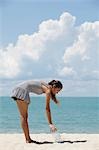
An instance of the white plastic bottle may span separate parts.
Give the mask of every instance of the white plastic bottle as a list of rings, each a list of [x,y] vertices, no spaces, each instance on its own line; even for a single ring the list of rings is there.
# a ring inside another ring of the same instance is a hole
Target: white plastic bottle
[[[59,132],[53,132],[52,135],[54,139],[54,141],[58,143],[61,142],[62,142],[61,136]]]

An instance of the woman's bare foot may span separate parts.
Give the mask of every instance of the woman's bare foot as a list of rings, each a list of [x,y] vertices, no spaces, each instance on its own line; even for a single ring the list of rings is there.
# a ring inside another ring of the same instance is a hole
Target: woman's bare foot
[[[27,140],[26,139],[26,143],[33,143],[35,142],[31,139]]]

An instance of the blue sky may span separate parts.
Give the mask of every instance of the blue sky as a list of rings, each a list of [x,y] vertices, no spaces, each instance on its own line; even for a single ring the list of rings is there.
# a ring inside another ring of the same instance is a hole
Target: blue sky
[[[54,78],[62,80],[64,84],[64,89],[61,95],[70,96],[98,96],[99,82],[99,77],[98,79],[99,71],[99,64],[98,59],[99,55],[99,45],[96,43],[99,43],[99,38],[98,34],[99,30],[99,4],[98,0],[53,0],[55,1],[50,0],[46,1],[42,0],[35,1],[37,0],[23,0],[19,1],[13,0],[5,0],[0,2],[0,46],[1,50],[0,52],[1,62],[0,77],[1,75],[0,95],[9,95],[10,92],[14,85],[21,81],[29,79],[40,79],[49,80]],[[88,40],[88,42],[85,41]]]
[[[37,0],[39,1],[33,0],[20,0],[22,1],[14,0],[15,1],[9,0],[3,0],[5,1],[0,1],[0,6],[2,13],[2,18],[0,23],[0,27],[2,30],[2,40],[1,39],[2,43],[1,42],[2,46],[9,44],[10,42],[14,42],[15,43],[19,34],[23,34],[26,33],[31,34],[39,29],[38,28],[38,27],[41,22],[45,20],[58,18],[61,14],[62,13],[66,11],[70,12],[71,14],[77,17],[77,19],[76,24],[80,24],[86,21],[92,21],[99,20],[99,9],[98,4],[99,4],[98,0],[54,0],[54,3],[53,0]]]

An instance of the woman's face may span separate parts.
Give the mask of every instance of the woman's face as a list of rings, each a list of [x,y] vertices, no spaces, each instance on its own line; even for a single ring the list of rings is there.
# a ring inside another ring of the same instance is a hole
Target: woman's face
[[[58,94],[60,92],[61,88],[52,87],[52,89],[51,90],[53,94]]]

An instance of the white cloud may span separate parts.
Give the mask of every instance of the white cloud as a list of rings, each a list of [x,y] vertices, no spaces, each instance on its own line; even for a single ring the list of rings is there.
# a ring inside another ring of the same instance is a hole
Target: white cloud
[[[34,69],[39,71],[40,69],[41,71],[41,67],[48,66],[53,66],[53,65],[56,60],[56,65],[60,57],[62,57],[64,49],[64,46],[69,45],[73,40],[74,35],[73,26],[75,21],[75,17],[74,17],[70,14],[65,12],[60,16],[59,20],[51,20],[43,21],[39,26],[39,31],[31,35],[25,34],[23,35],[19,35],[18,39],[15,45],[11,44],[10,44],[6,47],[5,48],[0,50],[0,74],[1,78],[13,78],[18,77],[18,75],[23,74],[23,76],[28,72],[34,71]],[[32,62],[31,66],[27,66],[30,60]],[[68,36],[72,35],[72,38]],[[36,69],[35,68],[36,64],[37,65]],[[61,48],[59,51],[59,47]],[[24,66],[25,64],[26,66],[26,67]],[[57,58],[56,56],[57,54]]]
[[[52,77],[53,75],[58,77],[62,77],[68,79],[81,79],[86,80],[99,79],[99,25],[99,21],[93,22],[94,23],[88,22],[83,23],[79,26],[75,26],[75,24],[76,18],[70,14],[66,12],[61,15],[59,19],[55,20],[49,19],[51,20],[43,21],[39,26],[38,32],[36,32],[31,35],[25,34],[23,35],[19,35],[18,40],[17,40],[15,45],[11,44],[10,44],[6,47],[5,48],[0,50],[0,77],[3,78],[16,78],[22,76],[23,79],[26,74],[29,77],[33,75],[36,77],[40,76],[45,77]]]
[[[75,21],[75,17],[66,12],[61,15],[59,20],[51,20],[51,19],[47,21],[42,22],[39,27],[39,34],[40,34],[44,41],[51,40],[58,40],[56,39],[64,36],[66,37],[67,36],[68,38],[68,35],[71,31],[74,25]]]
[[[99,78],[97,75],[99,71],[99,21],[97,21],[92,23],[88,22],[87,22],[78,27],[78,33],[77,37],[78,37],[71,46],[66,48],[63,58],[64,63],[64,67],[68,67],[68,66],[74,70],[77,74],[77,76],[81,78],[82,79],[95,79]],[[62,75],[65,76],[65,73]]]
[[[0,50],[0,59],[1,57],[0,62],[0,76],[3,77],[9,77],[7,78],[11,77],[11,78],[16,76],[16,74],[18,74],[20,72],[19,67],[20,63],[19,65],[19,57],[17,57],[17,53],[15,49],[12,44],[8,44],[10,45],[4,50]],[[9,76],[10,75],[12,76]]]
[[[62,93],[62,95],[69,96],[83,96],[81,97],[88,96],[94,96],[99,97],[99,82],[98,82],[95,80],[89,80],[85,81],[81,80],[63,80],[63,83],[64,87]]]
[[[25,34],[23,35],[19,35],[15,45],[11,44],[11,43],[6,47],[0,50],[0,79],[2,79],[2,84],[0,84],[0,95],[7,94],[7,95],[11,92],[11,88],[15,86],[20,80],[31,79],[31,78],[40,79],[45,79],[48,81],[54,78],[59,79],[63,81],[64,88],[62,93],[66,96],[99,96],[99,68],[99,21],[91,22],[85,22],[79,26],[75,26],[76,17],[66,12],[61,15],[59,19],[53,21],[52,19],[44,21],[39,25],[38,32],[33,33],[32,35]]]
[[[60,71],[59,69],[59,75],[62,76],[66,76],[66,78],[69,77],[70,78],[74,76],[76,76],[76,72],[71,68],[69,67],[65,67]]]

